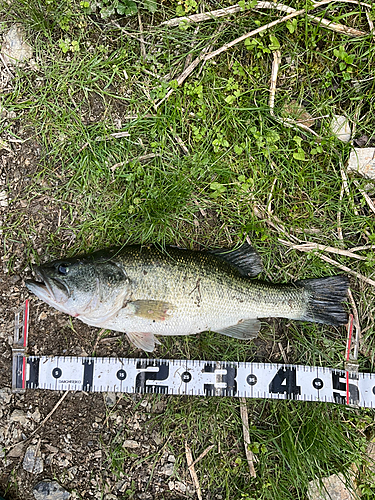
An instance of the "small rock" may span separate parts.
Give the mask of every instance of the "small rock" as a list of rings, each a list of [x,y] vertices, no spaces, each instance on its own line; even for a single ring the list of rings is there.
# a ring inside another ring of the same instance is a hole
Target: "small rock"
[[[0,191],[0,206],[3,207],[7,207],[8,205],[8,201],[7,192],[3,190],[4,191]],[[1,148],[1,142],[0,144],[0,150]]]
[[[67,470],[69,480],[72,481],[76,475],[78,471],[78,467],[77,466],[73,466]]]
[[[333,115],[333,117],[330,126],[332,134],[336,136],[336,137],[343,142],[349,142],[351,138],[351,129],[349,121],[345,116],[339,115]]]
[[[18,422],[22,424],[24,424],[27,422],[27,418],[23,410],[21,410],[15,409],[10,416],[10,422]]]
[[[33,490],[33,494],[36,500],[67,500],[70,498],[71,494],[67,491],[55,481],[43,480],[36,485]]]
[[[58,448],[51,445],[47,443],[44,445],[46,449],[52,453],[56,454],[59,450]]]
[[[186,485],[183,482],[177,481],[175,483],[175,489],[180,492],[183,493],[185,493],[187,489]]]
[[[139,500],[154,500],[154,498],[152,494],[150,493],[145,492],[143,493],[139,493],[138,496]]]
[[[170,454],[168,457],[168,462],[174,463],[176,460],[174,456],[175,455]]]
[[[96,451],[92,454],[92,458],[95,459],[101,459],[102,457],[102,450],[98,450]]]
[[[137,441],[133,440],[125,440],[123,443],[123,448],[126,448],[135,449],[139,447],[139,443]]]
[[[31,414],[31,418],[37,423],[39,423],[41,419],[41,415],[38,408],[36,408],[36,410]]]
[[[175,485],[174,481],[169,481],[168,484],[169,490],[172,491],[175,489]]]
[[[171,476],[173,473],[174,467],[174,463],[166,463],[162,469],[161,468],[161,473],[167,476]]]
[[[61,468],[66,469],[70,464],[69,460],[66,457],[62,456],[56,456],[55,458],[55,462],[57,466]]]
[[[15,284],[21,279],[19,275],[17,274],[14,275],[9,278],[9,282],[14,285]]]
[[[1,51],[5,59],[6,63],[14,63],[18,61],[26,61],[32,57],[32,47],[24,40],[25,34],[22,25],[16,24],[10,28],[8,32],[4,37],[4,41],[2,46]]]
[[[38,319],[38,321],[42,321],[46,319],[47,319],[48,316],[47,315],[44,311],[42,311],[39,316]]]
[[[322,486],[318,480],[310,481],[308,489],[307,496],[309,500],[356,500],[356,495],[352,492],[347,489],[345,483],[345,478],[342,473],[335,475],[335,474],[328,477],[322,479]]]
[[[1,405],[5,405],[10,403],[11,399],[11,390],[8,388],[3,388],[5,389],[0,389],[0,401]]]
[[[357,173],[361,175],[366,178],[374,180],[375,178],[375,148],[353,148],[350,154],[348,162],[347,169],[349,173]]]
[[[115,489],[120,493],[124,493],[129,484],[128,481],[124,480],[120,480],[115,483]]]
[[[118,500],[118,497],[115,495],[110,493],[105,495],[103,500]]]
[[[116,402],[116,393],[113,392],[109,392],[104,395],[105,403],[108,407],[111,407],[115,406]]]
[[[10,450],[7,455],[11,458],[18,458],[22,455],[24,447],[24,443],[21,442],[17,444],[17,445],[10,449]]]
[[[154,441],[157,446],[159,446],[163,443],[163,439],[162,438],[159,434],[155,433],[154,432],[153,437],[152,435]]]
[[[34,474],[38,474],[43,472],[43,461],[40,455],[40,450],[39,448],[38,455],[36,454],[37,450],[37,445],[30,445],[26,451],[23,462],[23,467],[26,471]]]

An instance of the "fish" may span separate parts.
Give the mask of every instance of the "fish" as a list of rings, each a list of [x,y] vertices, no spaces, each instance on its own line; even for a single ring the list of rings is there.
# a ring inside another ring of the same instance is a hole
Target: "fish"
[[[196,251],[169,246],[165,247],[133,245],[97,251],[91,254],[51,261],[34,269],[35,279],[25,281],[27,288],[40,299],[56,309],[77,318],[91,326],[125,333],[132,344],[145,351],[152,352],[158,342],[157,335],[191,335],[206,331],[213,331],[233,338],[245,340],[255,338],[261,327],[260,319],[274,317],[313,322],[337,326],[348,323],[348,318],[344,302],[348,292],[349,278],[343,275],[304,279],[288,283],[274,283],[255,279],[262,270],[261,258],[253,246],[246,242],[237,248]]]

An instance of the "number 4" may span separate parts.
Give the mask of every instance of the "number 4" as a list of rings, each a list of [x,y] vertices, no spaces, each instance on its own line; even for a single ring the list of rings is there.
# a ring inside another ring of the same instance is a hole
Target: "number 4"
[[[301,387],[297,385],[296,376],[296,368],[280,368],[272,380],[269,386],[269,392],[275,394],[282,394],[286,393],[288,397],[293,397],[301,394]]]

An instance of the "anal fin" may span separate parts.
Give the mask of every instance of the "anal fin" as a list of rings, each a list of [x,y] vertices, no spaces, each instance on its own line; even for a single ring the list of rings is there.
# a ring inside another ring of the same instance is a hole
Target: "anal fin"
[[[144,333],[140,332],[128,332],[127,335],[131,343],[137,347],[147,352],[151,352],[155,349],[155,344],[161,344],[156,338],[153,333],[148,332]]]
[[[254,338],[256,337],[260,329],[261,325],[260,321],[256,319],[249,319],[238,322],[236,325],[234,325],[218,330],[214,330],[218,333],[231,337],[243,340]]]

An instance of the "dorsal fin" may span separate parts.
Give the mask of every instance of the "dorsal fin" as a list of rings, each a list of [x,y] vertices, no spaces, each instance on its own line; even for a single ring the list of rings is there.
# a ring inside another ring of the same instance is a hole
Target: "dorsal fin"
[[[251,245],[245,241],[240,247],[231,250],[229,249],[220,249],[210,250],[209,253],[213,254],[231,265],[237,269],[241,275],[249,277],[256,277],[262,270],[262,262],[260,257],[256,250]]]

